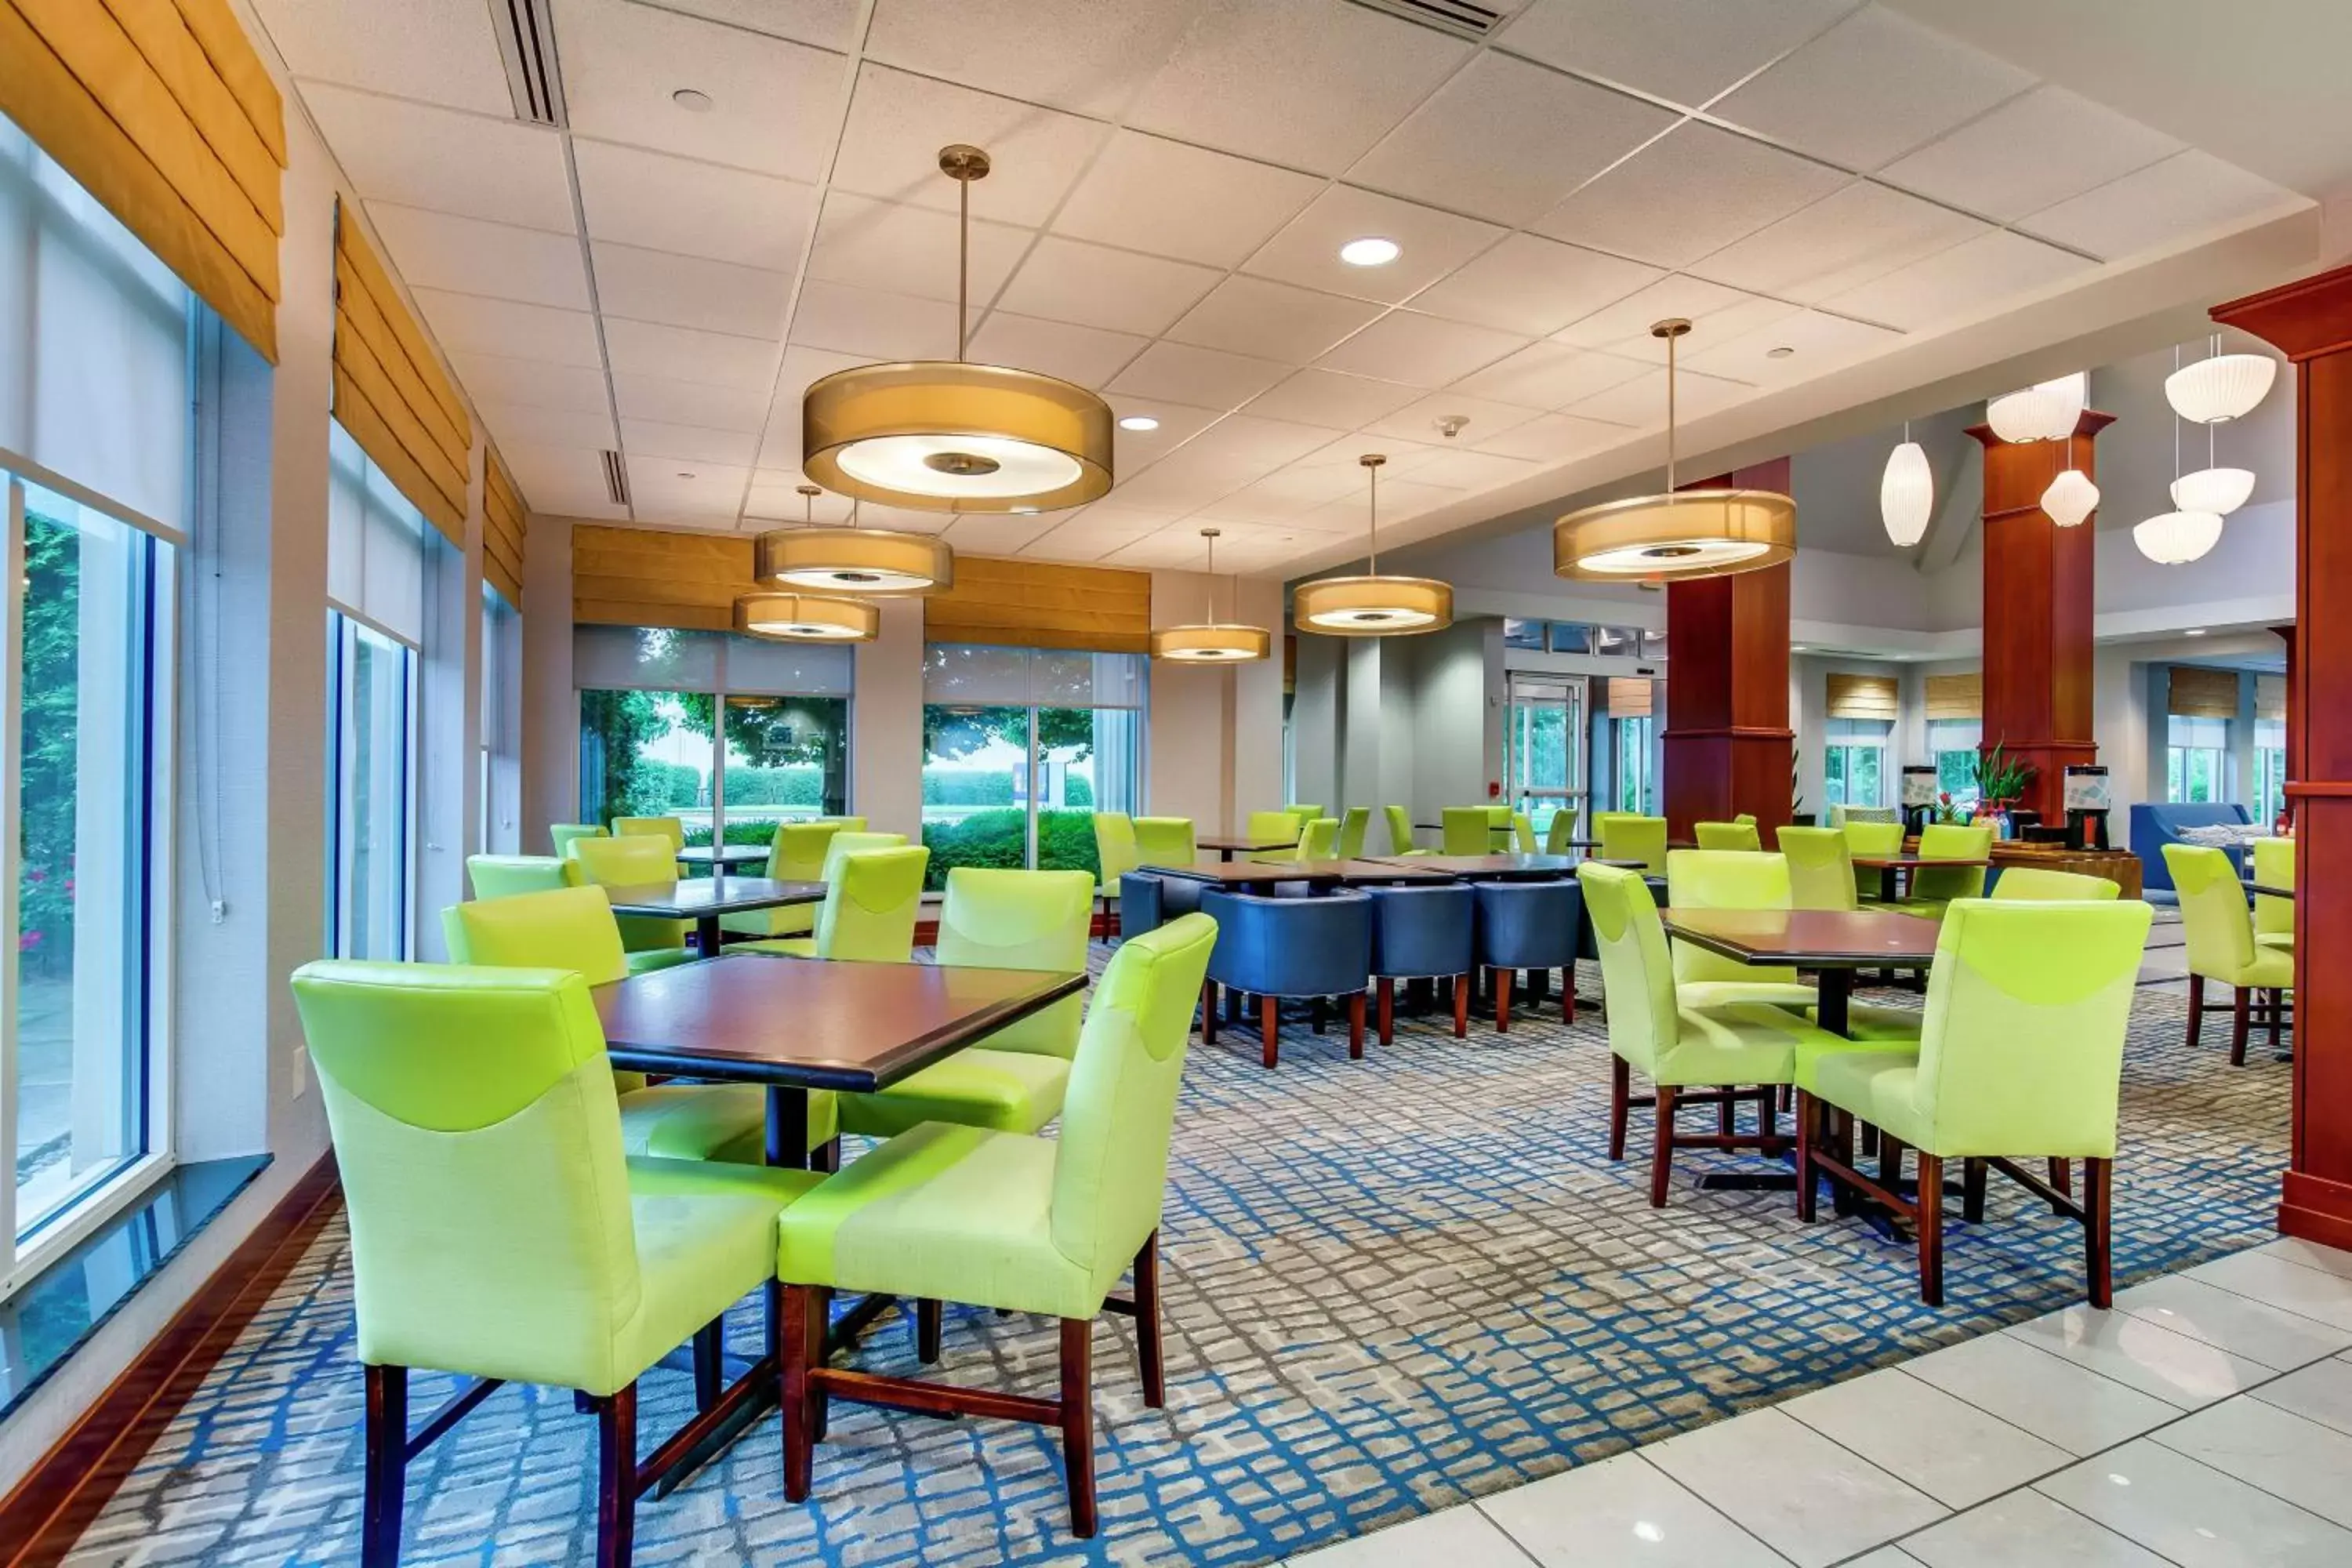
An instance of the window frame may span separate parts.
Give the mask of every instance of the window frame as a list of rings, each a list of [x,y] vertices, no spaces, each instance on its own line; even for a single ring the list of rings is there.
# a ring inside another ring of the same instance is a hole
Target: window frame
[[[354,612],[331,605],[329,610],[329,725],[327,899],[326,952],[344,958],[344,939],[350,913],[345,856],[346,812],[353,787],[346,752],[355,737],[347,732],[350,668],[357,639],[367,634],[400,650],[402,721],[398,794],[400,802],[399,847],[392,860],[400,876],[397,953],[366,955],[385,961],[409,961],[416,954],[419,831],[418,753],[421,719],[421,651],[407,639]]]

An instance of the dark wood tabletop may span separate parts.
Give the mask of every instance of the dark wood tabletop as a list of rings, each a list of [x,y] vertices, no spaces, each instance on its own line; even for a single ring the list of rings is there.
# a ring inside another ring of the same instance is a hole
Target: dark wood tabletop
[[[2252,894],[2293,900],[2297,896],[2294,889],[2278,887],[2250,881],[2245,884]]]
[[[722,846],[696,846],[680,848],[675,858],[681,865],[702,867],[721,864],[730,867],[767,862],[771,854],[770,848],[764,846],[730,844]]]
[[[1689,909],[1664,912],[1665,930],[1675,937],[1738,963],[1768,966],[1800,966],[1822,970],[1926,966],[1933,962],[1940,928],[1938,921],[1885,910],[1754,910]]]
[[[822,881],[782,881],[731,875],[665,883],[612,886],[606,889],[613,909],[620,914],[696,920],[758,910],[821,902],[827,889]]]
[[[1571,857],[1540,854],[1502,853],[1481,856],[1436,856],[1377,858],[1381,864],[1437,871],[1459,877],[1513,878],[1548,878],[1572,875],[1578,862]]]
[[[645,973],[599,986],[593,994],[613,1064],[625,1069],[796,1088],[869,1092],[898,1081],[987,1034],[1084,988],[1086,974],[935,965],[837,962],[740,953]]]
[[[1941,867],[1962,868],[1986,868],[1994,864],[1990,858],[1928,857],[1909,853],[1896,855],[1853,857],[1852,863],[1858,868],[1879,869],[1894,868],[1913,869]]]
[[[1195,865],[1191,867],[1160,868],[1160,874],[1244,889],[1283,883],[1307,883],[1312,886],[1332,887],[1344,880],[1339,862],[1248,861]]]
[[[1267,838],[1261,836],[1237,836],[1212,835],[1198,837],[1195,841],[1197,848],[1230,855],[1234,853],[1257,853],[1292,847],[1299,841],[1296,836],[1286,838]]]

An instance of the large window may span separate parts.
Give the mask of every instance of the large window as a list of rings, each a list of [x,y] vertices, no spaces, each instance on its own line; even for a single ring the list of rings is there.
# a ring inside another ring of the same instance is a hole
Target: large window
[[[929,873],[932,887],[943,886],[946,869],[958,865],[1084,869],[1099,876],[1091,817],[1095,810],[1134,812],[1139,806],[1146,660],[1139,656],[944,645],[926,649],[922,834],[932,853]]]
[[[478,770],[479,816],[477,847],[482,853],[515,853],[520,849],[520,762],[521,738],[520,679],[520,617],[491,584],[483,582]]]
[[[1937,774],[1937,788],[1940,794],[1949,794],[1955,805],[1973,806],[1978,799],[1977,772],[1983,727],[1979,719],[1930,720],[1927,724],[1928,747]]]
[[[1825,797],[1829,804],[1876,807],[1885,805],[1888,778],[1885,753],[1892,724],[1879,720],[1830,719],[1827,722],[1824,760]]]
[[[1562,809],[1574,810],[1581,822],[1584,801],[1584,716],[1587,689],[1585,678],[1544,676],[1514,671],[1507,675],[1506,769],[1511,806],[1528,815],[1538,835],[1548,834],[1552,817]]]
[[[2176,802],[2222,802],[2231,797],[2228,772],[2229,721],[2224,719],[2168,715],[2167,801]]]
[[[2283,720],[2257,719],[2255,725],[2256,795],[2255,820],[2265,825],[2274,823],[2284,807],[2285,773],[2285,727]]]
[[[1655,720],[1649,715],[1612,719],[1608,721],[1612,743],[1615,784],[1613,810],[1654,816],[1656,805],[1655,750],[1656,746]]]

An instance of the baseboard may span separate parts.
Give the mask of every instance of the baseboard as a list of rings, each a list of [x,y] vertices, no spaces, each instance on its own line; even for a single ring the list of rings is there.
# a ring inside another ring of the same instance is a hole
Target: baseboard
[[[45,1568],[60,1562],[340,1207],[340,1186],[331,1153],[299,1177],[285,1195],[165,1326],[0,1503],[0,1568]]]
[[[2277,1212],[2277,1225],[2282,1235],[2352,1251],[2352,1185],[2291,1170],[2284,1173],[2281,1201]]]

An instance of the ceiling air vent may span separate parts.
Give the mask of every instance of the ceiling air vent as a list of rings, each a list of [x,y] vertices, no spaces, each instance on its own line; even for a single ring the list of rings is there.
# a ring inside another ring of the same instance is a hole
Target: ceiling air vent
[[[1500,26],[1505,13],[1467,0],[1351,0],[1356,5],[1473,41],[1483,41]]]
[[[515,114],[519,120],[551,126],[564,126],[566,118],[552,26],[546,0],[488,0],[509,86]]]
[[[621,453],[608,449],[602,452],[604,475],[609,499],[612,504],[625,508],[631,504],[625,463]]]

